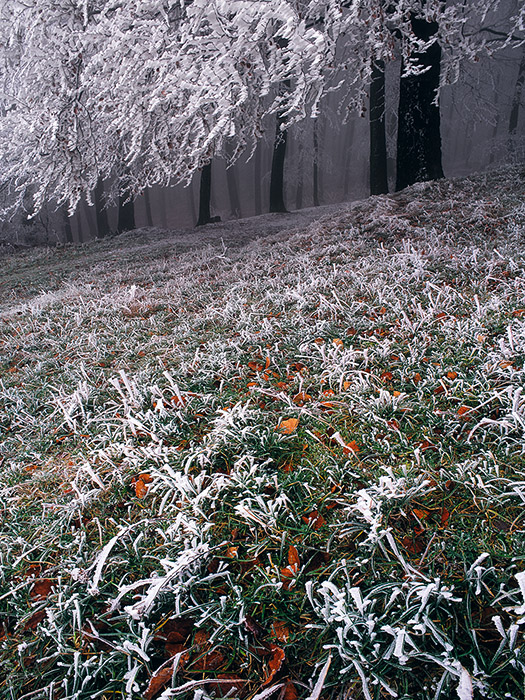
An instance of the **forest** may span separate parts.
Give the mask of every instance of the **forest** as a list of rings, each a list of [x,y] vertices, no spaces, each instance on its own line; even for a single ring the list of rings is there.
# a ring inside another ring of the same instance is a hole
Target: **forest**
[[[2,237],[0,256],[0,697],[9,700],[522,700],[525,692],[525,163],[523,159],[525,6],[512,0],[229,0],[7,0],[0,4],[0,165]]]

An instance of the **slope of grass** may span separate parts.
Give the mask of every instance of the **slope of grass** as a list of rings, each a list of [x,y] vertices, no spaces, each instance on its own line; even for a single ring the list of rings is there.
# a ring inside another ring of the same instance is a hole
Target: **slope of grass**
[[[0,314],[0,510],[0,694],[8,699],[164,698],[390,698],[522,698],[524,693],[525,555],[525,395],[525,204],[523,171],[510,169],[464,180],[416,186],[394,197],[374,198],[334,212],[311,225],[229,247],[224,241],[182,250],[142,233],[84,247],[31,252],[4,260]]]

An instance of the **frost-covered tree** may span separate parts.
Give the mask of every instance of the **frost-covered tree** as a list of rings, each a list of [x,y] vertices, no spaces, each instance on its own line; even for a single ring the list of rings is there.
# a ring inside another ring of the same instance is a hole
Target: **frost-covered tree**
[[[295,121],[318,115],[322,97],[329,90],[342,89],[342,103],[351,109],[364,106],[374,67],[398,54],[403,57],[405,78],[427,70],[422,56],[439,44],[441,55],[437,88],[458,78],[462,61],[474,59],[487,45],[488,32],[465,32],[469,21],[479,28],[500,4],[499,0],[444,1],[430,0],[196,0],[5,0],[0,7],[0,60],[2,79],[0,126],[0,181],[9,188],[12,209],[23,206],[37,211],[47,199],[74,209],[83,196],[90,203],[100,178],[112,186],[109,196],[131,198],[151,185],[191,181],[192,174],[218,156],[233,162],[244,152],[252,153],[263,131],[265,115],[275,114],[282,132]],[[507,21],[509,37],[523,32],[523,9]],[[429,37],[413,30],[415,22],[434,23],[437,28]]]

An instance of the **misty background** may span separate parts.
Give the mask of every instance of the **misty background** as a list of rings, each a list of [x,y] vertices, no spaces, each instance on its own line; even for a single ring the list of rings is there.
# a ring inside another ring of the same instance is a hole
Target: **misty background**
[[[441,130],[444,172],[448,179],[502,164],[525,161],[525,112],[523,108],[525,73],[525,47],[499,50],[495,56],[465,66],[458,83],[443,88],[440,96]],[[334,92],[325,97],[318,120],[307,119],[289,128],[285,168],[285,203],[289,211],[320,205],[360,199],[369,196],[369,122],[367,104],[360,113],[345,113],[341,92]],[[265,131],[253,155],[245,154],[228,169],[224,160],[216,159],[212,162],[211,214],[225,221],[234,218],[244,218],[268,212],[270,175],[275,131],[275,115],[267,117]],[[72,217],[67,217],[63,209],[46,208],[32,220],[21,214],[11,221],[0,223],[0,242],[23,246],[41,244],[54,245],[69,240],[79,244],[97,237],[96,209],[83,201]],[[198,218],[200,173],[195,173],[190,186],[152,187],[134,201],[136,228],[149,226],[176,230],[195,226]],[[385,117],[387,140],[389,191],[394,191],[398,101],[401,59],[386,65],[386,100]],[[116,233],[118,212],[116,204],[107,208],[110,230]]]

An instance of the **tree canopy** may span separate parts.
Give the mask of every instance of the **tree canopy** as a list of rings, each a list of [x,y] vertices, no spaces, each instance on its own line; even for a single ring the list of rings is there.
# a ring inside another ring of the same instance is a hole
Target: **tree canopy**
[[[0,8],[0,60],[2,79],[0,106],[0,180],[7,198],[4,213],[21,208],[37,212],[49,199],[73,211],[83,196],[90,202],[99,177],[111,182],[111,194],[134,196],[150,185],[190,181],[194,172],[218,155],[232,162],[242,153],[253,150],[262,132],[264,116],[278,113],[283,128],[301,119],[317,116],[323,96],[336,89],[342,90],[342,103],[351,110],[365,103],[374,63],[402,55],[406,75],[426,70],[418,59],[436,41],[442,49],[440,85],[459,79],[462,61],[472,61],[483,52],[513,42],[524,41],[525,9],[504,13],[505,22],[498,21],[504,1],[474,0],[468,3],[427,0],[153,0],[6,0]],[[436,31],[429,37],[413,32],[413,18],[435,23]]]

